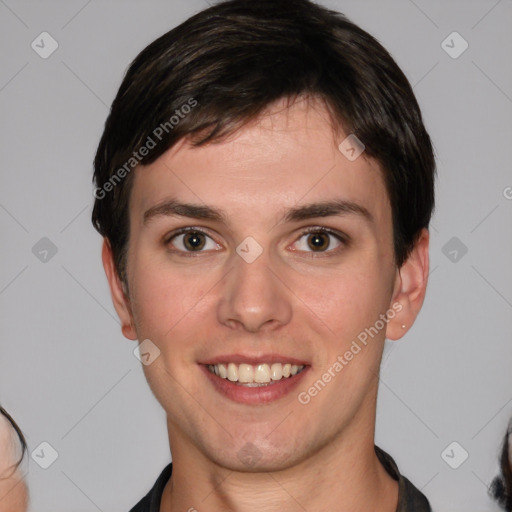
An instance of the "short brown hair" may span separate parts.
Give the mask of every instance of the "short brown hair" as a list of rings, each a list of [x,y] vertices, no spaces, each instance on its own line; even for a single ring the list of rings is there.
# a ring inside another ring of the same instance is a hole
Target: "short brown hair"
[[[346,134],[353,133],[364,143],[366,153],[381,165],[392,210],[395,257],[398,267],[405,261],[422,228],[428,228],[434,205],[435,158],[430,138],[424,126],[420,109],[408,80],[390,55],[376,39],[342,15],[307,0],[230,0],[221,2],[195,15],[154,41],[137,56],[127,71],[111,108],[94,161],[95,202],[92,217],[94,227],[110,241],[118,274],[124,282],[129,233],[128,207],[133,175],[130,168],[152,163],[182,138],[187,137],[197,146],[219,140],[254,119],[276,100],[304,95],[318,97],[325,103],[333,119]],[[156,146],[143,155],[139,151],[151,138]],[[196,105],[184,115],[184,105],[191,105],[192,100]]]

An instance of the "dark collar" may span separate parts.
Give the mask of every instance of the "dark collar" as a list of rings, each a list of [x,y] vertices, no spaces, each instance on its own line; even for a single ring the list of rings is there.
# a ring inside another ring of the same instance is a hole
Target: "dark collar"
[[[399,499],[396,512],[431,512],[431,507],[426,497],[405,477],[401,475],[393,458],[387,453],[375,445],[375,451],[379,460],[386,470],[399,484]]]

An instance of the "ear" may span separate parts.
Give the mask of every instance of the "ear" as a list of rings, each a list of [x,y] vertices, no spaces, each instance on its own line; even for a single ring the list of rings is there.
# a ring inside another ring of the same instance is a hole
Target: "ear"
[[[113,304],[121,321],[121,329],[124,336],[131,340],[136,340],[137,336],[134,324],[130,300],[116,269],[114,261],[112,249],[110,243],[105,236],[103,243],[102,250],[102,259],[103,265],[109,284]]]
[[[396,312],[395,316],[389,320],[386,331],[386,337],[391,340],[397,340],[401,338],[413,324],[423,304],[425,296],[429,272],[429,232],[423,228],[408,258],[398,270],[396,275],[392,301],[389,308]]]

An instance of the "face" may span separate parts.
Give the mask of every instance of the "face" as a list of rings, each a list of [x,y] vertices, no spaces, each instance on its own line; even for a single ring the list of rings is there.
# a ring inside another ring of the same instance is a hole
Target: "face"
[[[104,261],[125,336],[145,342],[154,360],[143,368],[152,390],[166,412],[174,460],[185,450],[210,463],[233,469],[272,470],[299,464],[341,438],[373,439],[377,377],[385,336],[397,339],[412,322],[421,304],[428,267],[425,235],[408,263],[398,270],[394,258],[391,209],[379,166],[363,154],[352,162],[337,148],[344,137],[335,138],[325,110],[319,103],[300,101],[289,107],[277,103],[258,121],[247,126],[223,142],[195,148],[183,140],[151,165],[136,170],[130,202],[130,236],[127,263],[129,297],[121,293],[112,265],[111,252],[104,246]]]

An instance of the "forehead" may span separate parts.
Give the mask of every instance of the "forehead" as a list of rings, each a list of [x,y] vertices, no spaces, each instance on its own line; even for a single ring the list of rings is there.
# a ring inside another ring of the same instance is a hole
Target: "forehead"
[[[322,201],[341,200],[358,204],[367,209],[378,219],[390,215],[390,208],[381,172],[377,163],[363,154],[352,161],[338,147],[347,134],[336,136],[326,109],[321,103],[303,100],[288,106],[284,101],[274,104],[266,113],[222,141],[194,148],[185,138],[150,165],[138,168],[135,173],[130,209],[137,222],[143,222],[144,211],[170,198],[215,207],[229,213],[253,219],[272,218],[296,205]]]

